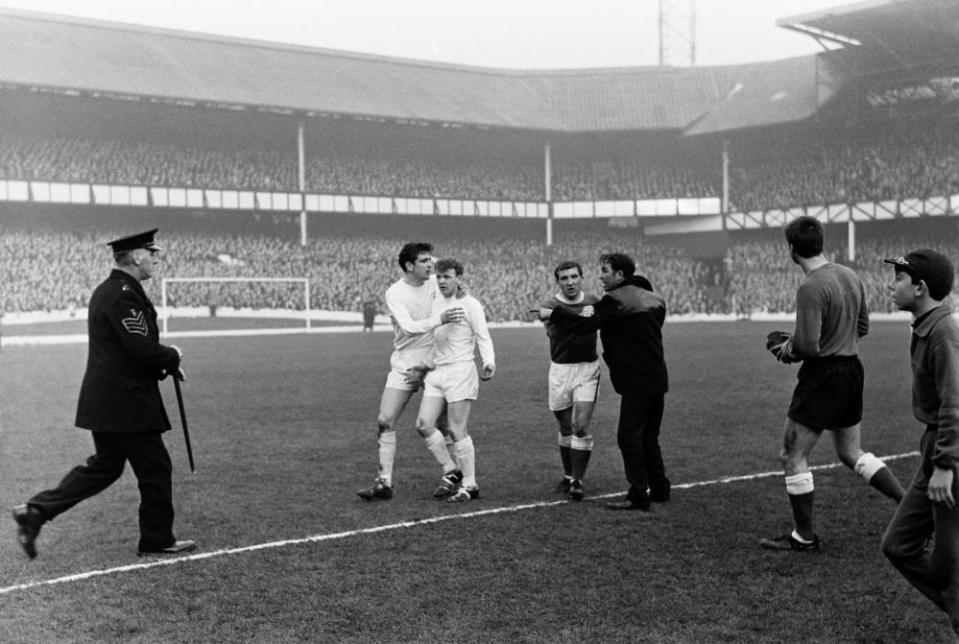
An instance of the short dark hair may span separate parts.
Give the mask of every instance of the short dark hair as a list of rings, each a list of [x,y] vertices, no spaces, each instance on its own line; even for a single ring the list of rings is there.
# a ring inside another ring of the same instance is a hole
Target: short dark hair
[[[600,264],[608,264],[613,272],[621,271],[625,279],[633,276],[635,272],[635,262],[630,256],[622,253],[608,253],[600,255]]]
[[[435,262],[434,267],[436,273],[441,273],[453,269],[457,277],[463,276],[464,268],[461,262],[454,258],[441,258]]]
[[[407,273],[406,263],[415,263],[421,253],[432,253],[434,247],[430,244],[425,242],[409,242],[404,245],[401,250],[398,257],[399,264],[403,271]]]
[[[803,258],[810,258],[822,253],[824,244],[824,230],[822,225],[816,218],[808,216],[800,216],[787,224],[784,232],[786,240],[792,247],[796,254]]]
[[[134,259],[134,250],[125,250],[123,251],[118,251],[113,253],[114,262],[118,266],[124,266],[132,264]]]
[[[579,276],[582,277],[583,271],[581,264],[574,261],[568,260],[562,262],[555,267],[554,272],[554,278],[558,280],[559,278],[559,272],[574,268],[577,269]]]

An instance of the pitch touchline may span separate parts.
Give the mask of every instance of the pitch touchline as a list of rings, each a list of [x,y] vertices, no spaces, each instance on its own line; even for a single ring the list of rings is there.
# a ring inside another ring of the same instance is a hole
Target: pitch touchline
[[[370,528],[318,535],[206,552],[91,571],[51,579],[29,582],[0,588],[0,595],[43,586],[48,586],[121,573],[173,565],[225,556],[296,545],[329,541],[454,520],[458,520],[560,505],[571,503],[567,500],[546,501],[419,519]],[[782,475],[782,470],[777,470],[745,475],[724,477],[710,480],[674,485],[672,489],[684,489],[760,479]],[[917,451],[881,457],[882,461],[898,460],[920,455]],[[841,462],[810,467],[814,470],[824,470],[842,467]],[[622,492],[586,497],[590,499],[600,499],[621,496]]]

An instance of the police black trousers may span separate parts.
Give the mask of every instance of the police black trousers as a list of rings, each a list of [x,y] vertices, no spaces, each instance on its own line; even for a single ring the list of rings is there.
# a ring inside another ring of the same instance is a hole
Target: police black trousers
[[[38,510],[48,521],[82,501],[106,489],[122,475],[125,464],[128,460],[137,479],[141,498],[139,509],[140,540],[137,548],[144,550],[166,548],[176,540],[173,533],[174,510],[172,500],[172,464],[160,432],[131,433],[94,432],[93,438],[96,453],[87,459],[86,464],[75,467],[65,476],[56,488],[44,491],[29,499],[27,503]]]
[[[639,506],[646,507],[650,506],[650,490],[655,495],[669,493],[670,483],[666,476],[659,440],[660,431],[664,408],[664,394],[654,394],[652,395],[623,395],[621,401],[617,440],[623,459],[626,478],[630,485],[626,499]]]

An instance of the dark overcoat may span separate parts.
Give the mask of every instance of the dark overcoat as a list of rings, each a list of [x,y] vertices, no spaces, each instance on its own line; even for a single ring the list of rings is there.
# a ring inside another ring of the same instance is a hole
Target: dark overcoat
[[[614,390],[621,395],[628,396],[665,394],[668,390],[668,374],[664,356],[662,329],[666,314],[665,298],[651,291],[650,281],[641,276],[632,276],[607,292],[598,303],[594,304],[594,315],[585,318],[565,307],[554,308],[550,319],[558,326],[577,334],[586,334],[599,330],[606,362]]]
[[[160,394],[158,382],[166,374],[176,373],[180,362],[179,355],[174,348],[160,344],[156,311],[137,279],[121,270],[114,269],[108,278],[95,289],[90,299],[88,323],[89,344],[87,365],[80,392],[75,423],[77,427],[102,432],[163,432],[172,428]]]

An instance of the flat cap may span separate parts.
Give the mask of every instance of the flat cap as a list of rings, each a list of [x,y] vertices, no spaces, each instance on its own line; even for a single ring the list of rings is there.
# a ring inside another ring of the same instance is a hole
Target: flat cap
[[[943,254],[931,249],[919,249],[902,256],[882,260],[893,265],[897,268],[908,273],[917,279],[925,281],[933,298],[939,300],[944,298],[952,291],[955,275],[955,270],[952,261]]]

